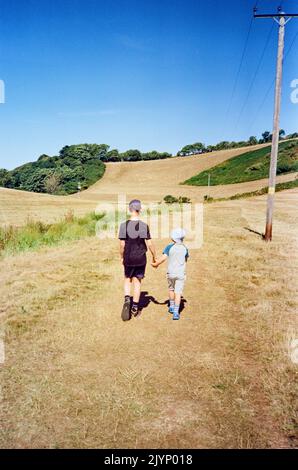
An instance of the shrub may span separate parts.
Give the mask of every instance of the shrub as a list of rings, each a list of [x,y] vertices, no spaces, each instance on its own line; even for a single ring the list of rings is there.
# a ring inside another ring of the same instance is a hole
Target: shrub
[[[282,163],[284,164],[278,164],[277,169],[277,174],[281,174],[291,172],[292,168],[292,165],[291,165],[287,163]]]
[[[179,198],[175,198],[177,197],[170,195],[168,195],[164,197],[164,202],[167,204],[187,204],[191,203],[191,200],[187,197],[183,196],[179,196]]]
[[[168,195],[164,197],[164,202],[167,204],[171,204],[178,203],[178,199],[175,197],[171,195]]]
[[[181,204],[187,204],[191,203],[191,199],[187,197],[179,197],[178,199],[178,203]]]

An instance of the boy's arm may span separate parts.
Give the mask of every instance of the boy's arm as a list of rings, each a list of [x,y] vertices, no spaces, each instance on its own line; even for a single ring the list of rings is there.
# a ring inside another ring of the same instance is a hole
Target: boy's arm
[[[120,240],[120,256],[123,263],[124,252],[125,246],[125,240]]]
[[[153,261],[154,263],[156,260],[156,250],[154,245],[151,239],[147,239],[149,240],[146,240],[147,247],[148,247],[152,255]]]
[[[156,268],[163,263],[167,259],[167,255],[165,254],[164,254],[154,262],[151,263],[152,266]]]

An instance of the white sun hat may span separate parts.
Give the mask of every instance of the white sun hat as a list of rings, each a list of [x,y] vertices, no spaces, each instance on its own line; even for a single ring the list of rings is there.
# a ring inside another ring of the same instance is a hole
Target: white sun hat
[[[172,230],[171,235],[171,239],[177,243],[182,243],[186,235],[186,231],[184,229],[180,228],[176,228]]]

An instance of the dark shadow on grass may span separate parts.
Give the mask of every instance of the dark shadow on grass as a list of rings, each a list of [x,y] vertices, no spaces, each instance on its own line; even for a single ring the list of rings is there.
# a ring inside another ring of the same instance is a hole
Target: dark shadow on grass
[[[156,305],[167,305],[167,307],[169,303],[167,298],[166,300],[161,302],[157,300],[154,296],[150,295],[149,295],[148,291],[142,291],[141,293],[139,305],[139,312],[140,310],[139,316],[142,314],[143,310],[147,308],[150,304],[150,303],[154,303]],[[186,299],[182,297],[181,301],[180,310],[180,314],[184,309],[187,302],[187,300]]]
[[[248,227],[244,227],[244,229],[259,236],[263,239],[264,239],[264,234],[252,229]]]

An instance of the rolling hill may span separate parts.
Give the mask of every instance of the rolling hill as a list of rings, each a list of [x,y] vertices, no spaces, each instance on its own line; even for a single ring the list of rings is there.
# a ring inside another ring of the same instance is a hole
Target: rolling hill
[[[183,183],[187,185],[205,186],[208,180],[209,174],[211,178],[211,182],[212,186],[240,183],[266,178],[269,172],[271,146],[266,146],[256,150],[250,151],[234,157],[225,162],[219,164],[188,179]],[[277,175],[290,173],[298,171],[298,140],[282,142],[280,145],[277,169]]]
[[[0,188],[0,224],[8,224],[21,225],[29,218],[46,222],[53,222],[59,220],[70,208],[77,215],[82,215],[95,209],[99,203],[108,202],[117,203],[118,194],[126,195],[127,199],[138,197],[147,203],[160,201],[168,194],[188,197],[194,202],[201,202],[208,191],[205,186],[181,186],[181,181],[188,179],[195,173],[199,173],[244,153],[247,152],[248,148],[218,151],[198,156],[178,157],[164,160],[114,163],[107,163],[104,176],[86,190],[72,195],[64,196],[57,196],[10,189]],[[255,191],[267,186],[268,181],[266,177],[260,180],[210,187],[209,195],[215,198],[228,197],[241,193]],[[281,183],[295,179],[297,173],[291,173],[277,176],[277,181]],[[249,149],[254,150],[261,149],[265,145],[259,145]]]

